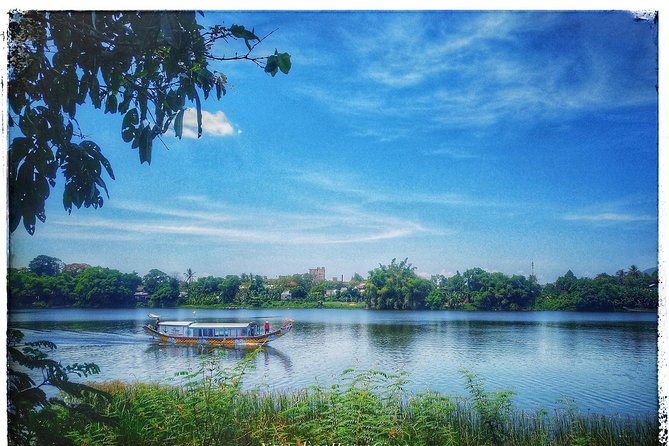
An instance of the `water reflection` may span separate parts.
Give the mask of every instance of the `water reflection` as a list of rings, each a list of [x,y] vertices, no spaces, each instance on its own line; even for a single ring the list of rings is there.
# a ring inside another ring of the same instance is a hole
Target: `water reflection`
[[[165,360],[183,359],[184,358],[201,360],[202,361],[215,356],[224,362],[234,364],[243,359],[247,359],[251,355],[257,352],[258,357],[262,359],[265,365],[269,365],[270,360],[280,362],[284,370],[289,373],[292,372],[293,366],[292,361],[289,356],[277,349],[270,346],[262,346],[254,348],[242,348],[234,349],[176,344],[160,343],[151,343],[143,352],[157,364],[162,364]]]
[[[517,391],[512,402],[519,408],[554,407],[560,399],[573,399],[580,410],[604,413],[649,414],[657,411],[657,316],[648,314],[532,313],[403,312],[341,310],[198,310],[197,319],[227,321],[269,320],[273,327],[288,318],[296,320],[294,331],[260,350],[244,380],[245,388],[264,387],[273,390],[288,390],[308,387],[317,383],[328,385],[339,380],[342,371],[352,367],[360,370],[377,369],[392,372],[403,369],[409,373],[408,391],[415,392],[431,389],[450,395],[466,394],[461,368],[476,372],[491,390],[508,389]],[[27,340],[49,339],[59,346],[53,357],[67,365],[84,360],[97,363],[103,369],[100,379],[173,383],[177,372],[198,369],[203,357],[214,358],[223,369],[230,369],[247,357],[249,351],[200,348],[196,346],[162,345],[152,342],[142,330],[148,310],[30,310],[10,314],[10,327],[23,329]],[[191,309],[160,309],[164,319],[194,319]]]
[[[366,324],[366,329],[368,338],[373,347],[386,351],[406,350],[411,348],[414,343],[417,336],[427,328],[416,325],[392,324]]]

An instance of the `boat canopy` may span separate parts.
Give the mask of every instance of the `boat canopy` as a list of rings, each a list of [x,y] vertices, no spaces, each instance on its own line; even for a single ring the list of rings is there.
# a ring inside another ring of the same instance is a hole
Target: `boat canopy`
[[[224,328],[228,329],[241,328],[246,328],[252,325],[257,325],[256,322],[236,323],[223,323],[215,322],[209,323],[203,322],[181,321],[161,321],[158,325],[165,326],[178,326],[196,328]]]
[[[246,328],[251,325],[256,325],[256,322],[238,323],[205,323],[195,322],[190,325],[190,327],[195,328]]]

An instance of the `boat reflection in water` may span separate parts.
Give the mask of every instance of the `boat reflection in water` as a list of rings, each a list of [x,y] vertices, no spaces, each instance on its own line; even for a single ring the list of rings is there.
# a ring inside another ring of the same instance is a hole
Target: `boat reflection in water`
[[[223,349],[219,347],[211,347],[199,345],[161,343],[152,343],[146,348],[145,353],[153,356],[156,362],[163,364],[164,371],[168,371],[169,367],[164,366],[166,359],[175,359],[177,363],[184,358],[190,358],[194,360],[202,360],[208,357],[222,360],[232,366],[251,355],[256,354],[257,358],[261,358],[266,366],[272,361],[278,360],[284,370],[290,374],[293,369],[293,364],[290,356],[277,349],[267,345],[241,348]],[[172,370],[173,373],[179,370]]]

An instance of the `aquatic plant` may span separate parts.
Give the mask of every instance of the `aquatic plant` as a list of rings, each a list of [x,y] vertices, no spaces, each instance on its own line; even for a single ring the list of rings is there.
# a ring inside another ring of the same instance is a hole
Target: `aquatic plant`
[[[127,384],[114,381],[95,385],[110,396],[110,400],[90,400],[89,404],[101,417],[86,423],[55,407],[44,411],[53,435],[62,440],[58,444],[99,445],[240,445],[266,445],[375,444],[387,446],[486,445],[658,445],[658,420],[581,414],[571,406],[557,409],[553,414],[541,409],[531,413],[512,409],[511,391],[486,391],[482,378],[469,371],[462,371],[469,394],[466,398],[453,398],[430,391],[413,395],[406,391],[407,374],[402,371],[392,374],[374,370],[345,370],[337,382],[329,386],[316,385],[309,388],[288,392],[240,390],[244,375],[254,365],[256,350],[231,369],[220,368],[220,353],[205,354],[195,369],[178,373],[179,385]]]

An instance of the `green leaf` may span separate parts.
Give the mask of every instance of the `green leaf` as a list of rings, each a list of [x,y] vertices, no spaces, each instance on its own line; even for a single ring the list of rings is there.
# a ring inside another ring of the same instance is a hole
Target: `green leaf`
[[[80,147],[89,153],[93,151],[98,153],[102,152],[99,146],[94,142],[89,140],[85,140],[80,143]],[[92,154],[92,156],[96,156],[94,155]]]
[[[116,95],[112,94],[107,97],[107,98],[105,106],[105,110],[104,113],[111,113],[113,114],[117,112],[117,109],[118,105]]]
[[[180,33],[179,25],[177,19],[172,12],[167,12],[165,13],[161,13],[160,18],[160,27],[162,35],[170,46],[177,49],[180,49],[180,40],[181,42],[179,31]]]
[[[130,103],[132,99],[132,90],[130,87],[126,87],[123,93],[123,98],[122,102],[118,105],[118,112],[122,113],[126,113],[128,110]]]
[[[70,193],[69,188],[66,187],[63,194],[63,205],[65,210],[69,213],[71,213],[72,209],[72,198]]]
[[[110,162],[100,153],[98,157],[98,158],[100,162],[104,167],[108,174],[112,180],[115,180],[115,178]]]
[[[95,180],[96,184],[97,184],[104,189],[106,193],[108,198],[109,198],[109,195],[106,184],[102,178],[98,176]]]
[[[10,146],[9,155],[10,164],[14,165],[18,168],[20,161],[24,159],[28,155],[29,150],[32,146],[31,140],[28,138],[22,137],[18,137],[13,139]]]
[[[216,78],[215,85],[216,89],[217,99],[220,100],[222,96],[226,94],[226,90],[225,85],[226,80],[224,76],[222,75],[221,75]]]
[[[167,104],[171,110],[175,111],[180,110],[183,106],[184,101],[180,90],[169,90],[166,97]]]
[[[215,80],[215,76],[212,72],[205,68],[203,68],[197,72],[197,76],[201,83],[211,83]]]
[[[264,71],[271,74],[274,78],[278,70],[278,57],[275,55],[273,55],[268,57],[266,65]]]
[[[64,140],[69,142],[71,140],[73,133],[73,126],[71,121],[69,121],[65,129],[65,131]]]
[[[35,229],[36,219],[36,215],[33,213],[28,211],[23,213],[23,220],[24,226],[26,230],[30,235],[34,235]]]
[[[89,96],[95,108],[100,108],[101,103],[100,96],[100,89],[99,82],[94,74],[90,80],[89,92]]]
[[[147,162],[150,166],[151,160],[151,155],[152,143],[151,132],[152,134],[151,126],[147,126],[142,129],[139,138],[139,149],[140,163]]]
[[[139,122],[139,117],[136,107],[127,112],[124,116],[122,123],[122,129],[121,133],[122,137],[125,142],[130,142],[135,138],[137,131],[136,126]]]
[[[122,128],[126,128],[135,126],[140,123],[139,122],[139,116],[138,112],[136,108],[134,108],[130,110],[125,114],[122,124]]]
[[[244,39],[245,41],[252,40],[260,40],[253,32],[246,30],[244,26],[238,25],[232,25],[230,28],[230,32],[234,37]]]
[[[75,101],[78,104],[84,104],[88,91],[90,80],[90,74],[84,72],[74,89],[76,98]]]
[[[127,143],[132,141],[135,137],[136,133],[134,126],[129,128],[122,129],[121,135],[123,140],[123,141]]]
[[[286,53],[279,53],[281,54],[277,54],[277,63],[279,68],[284,74],[288,74],[291,68],[291,63],[290,54]]]
[[[198,129],[197,135],[198,139],[201,136],[202,132],[202,115],[201,104],[199,96],[196,91],[195,94],[196,107],[197,125],[197,131]]]
[[[183,119],[185,110],[183,109],[177,113],[174,123],[174,125],[175,135],[180,139],[182,138],[183,124]]]

